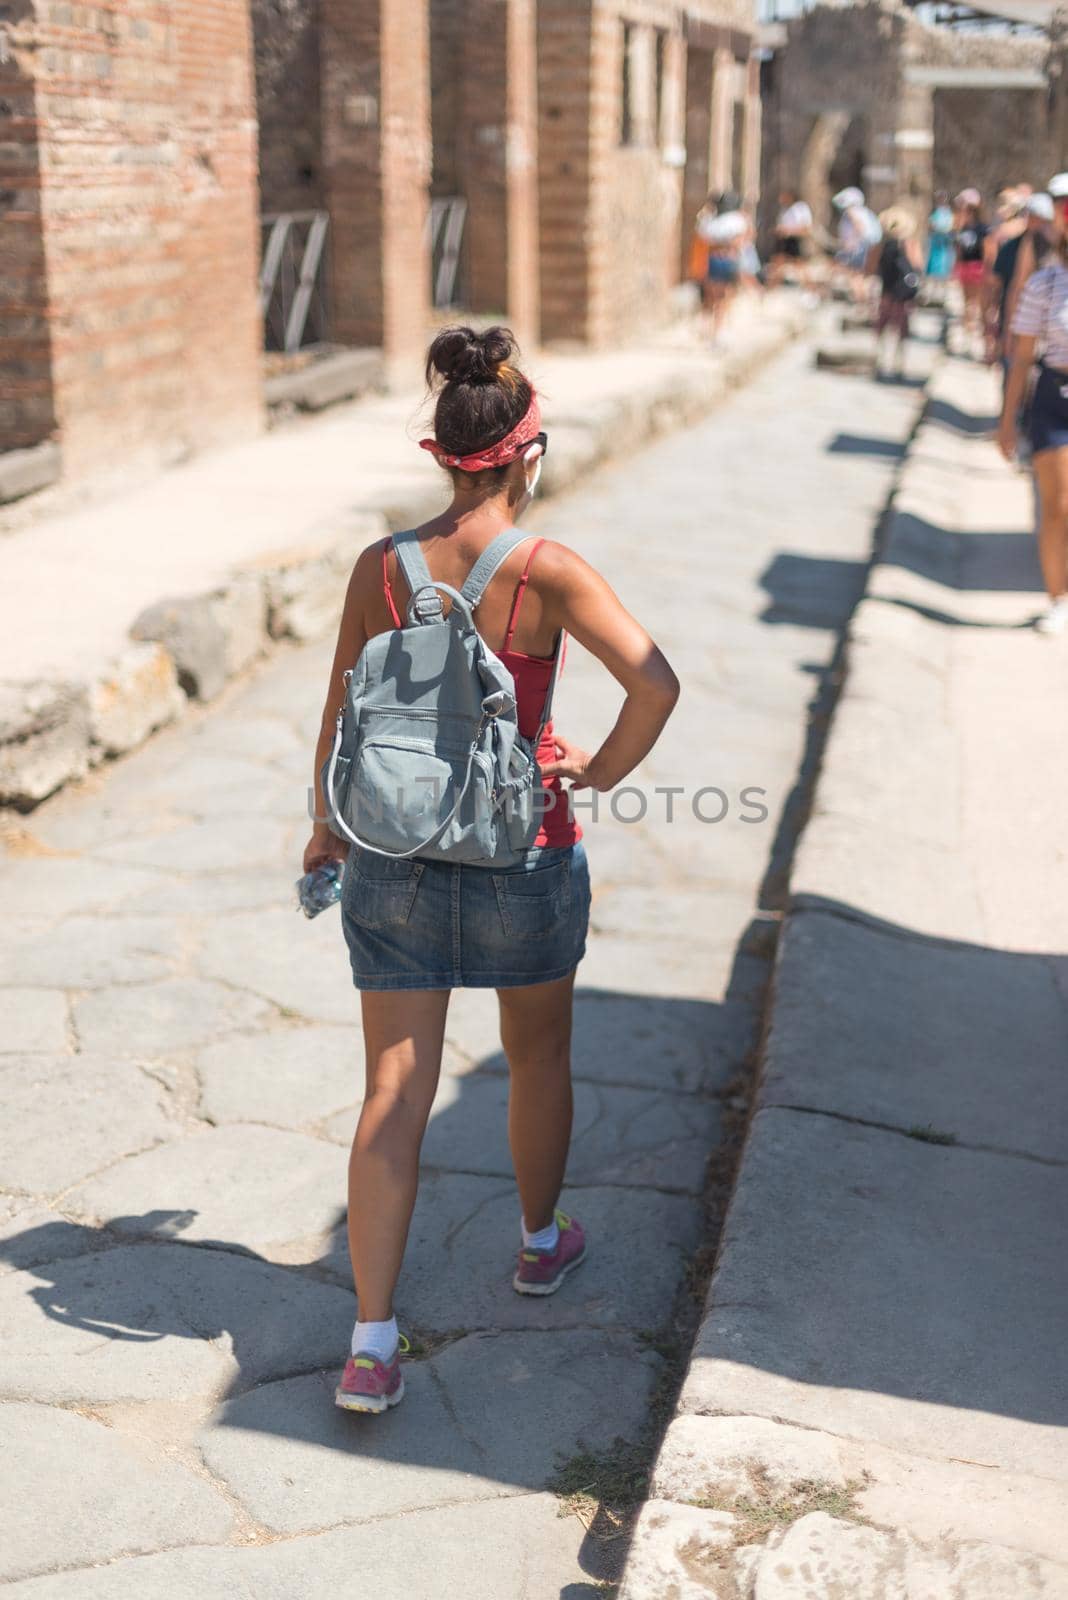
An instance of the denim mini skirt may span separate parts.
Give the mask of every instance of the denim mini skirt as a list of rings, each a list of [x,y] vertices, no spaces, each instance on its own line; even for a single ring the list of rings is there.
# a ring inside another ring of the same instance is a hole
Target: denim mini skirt
[[[499,869],[415,857],[398,861],[354,846],[345,867],[340,904],[343,929],[357,990],[446,989],[461,987],[517,987],[567,977],[584,955],[590,904],[590,884],[586,852],[580,841],[569,846],[533,846],[513,865]]]

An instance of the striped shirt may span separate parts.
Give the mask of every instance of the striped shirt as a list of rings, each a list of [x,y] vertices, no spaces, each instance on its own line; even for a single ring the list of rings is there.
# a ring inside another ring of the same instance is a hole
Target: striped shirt
[[[1036,337],[1039,345],[1038,353],[1053,367],[1068,371],[1068,267],[1059,261],[1055,261],[1031,274],[1021,291],[1010,330],[1015,335]]]

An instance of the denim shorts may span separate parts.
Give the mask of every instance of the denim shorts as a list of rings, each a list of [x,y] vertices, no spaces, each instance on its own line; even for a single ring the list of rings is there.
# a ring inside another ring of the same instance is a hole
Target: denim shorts
[[[397,860],[354,847],[345,868],[340,905],[342,924],[357,990],[448,989],[459,987],[514,987],[556,980],[570,974],[584,954],[590,903],[589,871],[582,841],[564,847],[531,847],[515,865],[499,869],[420,858]]]

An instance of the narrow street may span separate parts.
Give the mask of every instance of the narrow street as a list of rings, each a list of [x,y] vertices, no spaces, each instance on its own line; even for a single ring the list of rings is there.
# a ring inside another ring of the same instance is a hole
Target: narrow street
[[[358,1011],[335,911],[307,924],[294,910],[313,744],[333,641],[285,651],[131,755],[28,815],[0,863],[0,1028],[7,1099],[2,1165],[12,1187],[0,1241],[7,1492],[9,1593],[39,1600],[340,1593],[394,1600],[592,1600],[626,1552],[588,1532],[548,1486],[581,1488],[585,1458],[640,1435],[664,1382],[667,1330],[705,1231],[709,1158],[728,1133],[736,1083],[756,1044],[811,705],[823,691],[842,627],[861,590],[876,524],[919,404],[919,389],[818,372],[801,341],[703,423],[603,468],[581,489],[537,510],[531,526],[582,551],[658,639],[684,684],[666,735],[623,793],[599,797],[599,820],[582,811],[594,887],[593,935],[578,981],[573,1149],[562,1203],[588,1226],[590,1260],[548,1301],[518,1297],[509,1285],[520,1226],[506,1139],[507,1080],[490,992],[454,995],[442,1081],[424,1149],[424,1177],[395,1310],[414,1346],[404,1403],[383,1419],[346,1416],[331,1403],[354,1312],[343,1223],[346,1160],[363,1078]],[[620,699],[615,684],[573,644],[557,701],[557,726],[591,748],[609,727]]]

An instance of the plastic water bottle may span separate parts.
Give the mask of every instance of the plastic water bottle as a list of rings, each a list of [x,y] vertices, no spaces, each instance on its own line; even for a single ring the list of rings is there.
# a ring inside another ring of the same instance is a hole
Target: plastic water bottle
[[[307,918],[312,918],[338,901],[341,894],[344,863],[340,861],[329,861],[303,876],[296,884],[299,907]]]

